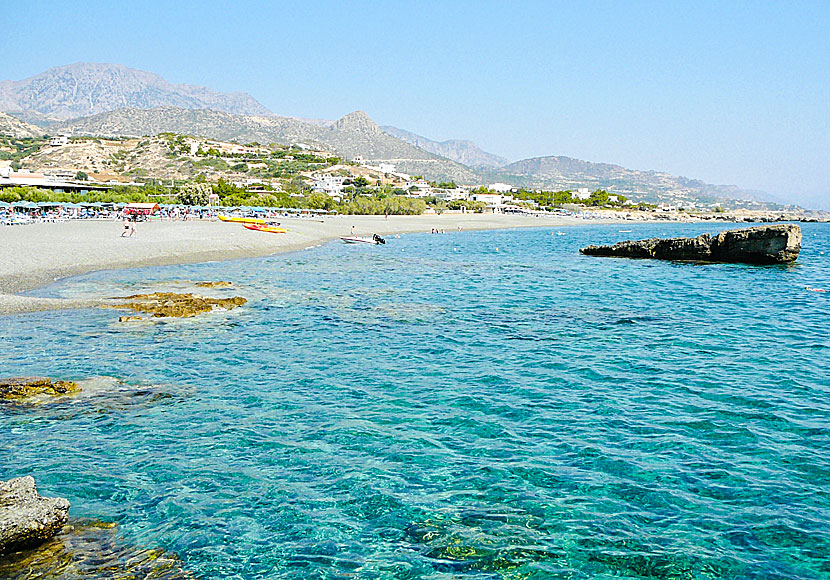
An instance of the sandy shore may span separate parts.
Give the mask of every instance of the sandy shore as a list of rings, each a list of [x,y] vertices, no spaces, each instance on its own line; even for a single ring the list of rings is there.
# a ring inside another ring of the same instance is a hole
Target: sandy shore
[[[32,298],[14,294],[50,284],[59,279],[98,270],[189,263],[261,256],[307,248],[350,233],[353,224],[358,235],[427,232],[440,227],[450,234],[456,231],[526,227],[556,227],[597,222],[568,217],[537,217],[483,214],[445,214],[417,216],[355,216],[336,216],[318,220],[302,218],[286,218],[280,221],[289,231],[285,234],[269,234],[247,230],[240,225],[214,221],[158,222],[138,223],[136,238],[120,238],[123,227],[120,221],[85,220],[51,224],[38,224],[0,228],[0,314],[87,306],[88,302]]]

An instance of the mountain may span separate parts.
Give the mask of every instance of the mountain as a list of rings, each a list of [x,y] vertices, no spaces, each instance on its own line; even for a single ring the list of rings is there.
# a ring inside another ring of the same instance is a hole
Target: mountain
[[[726,207],[742,206],[753,208],[761,208],[779,204],[772,203],[769,195],[762,192],[743,190],[733,185],[714,185],[695,179],[672,175],[666,172],[633,170],[612,164],[590,162],[563,156],[548,156],[522,160],[508,165],[495,172],[490,172],[487,177],[526,187],[559,190],[582,188],[596,189],[601,188],[613,193],[619,193],[637,201],[686,205],[690,203],[701,204],[723,203]],[[733,203],[742,199],[744,203]]]
[[[78,135],[103,136],[150,136],[168,132],[219,139],[228,141],[288,144],[304,143],[332,151],[347,159],[359,157],[375,162],[393,163],[399,171],[425,176],[437,180],[455,180],[462,183],[477,183],[478,175],[469,168],[416,147],[383,132],[366,113],[359,111],[351,113],[336,121],[324,124],[317,121],[310,122],[291,117],[238,115],[212,110],[201,110],[165,107],[147,110],[131,108],[111,111],[69,121],[57,126],[53,130]]]
[[[18,138],[23,138],[40,137],[44,135],[44,131],[39,127],[27,123],[4,113],[0,113],[0,135]]]
[[[15,113],[21,118],[40,122],[70,119],[125,108],[148,109],[160,107],[176,107],[186,109],[213,109],[236,114],[271,115],[270,111],[249,95],[241,92],[223,93],[202,87],[185,84],[171,84],[158,75],[117,64],[76,63],[50,69],[38,75],[19,81],[8,80],[0,82],[0,111]]]
[[[382,126],[381,128],[385,133],[430,152],[473,168],[500,167],[507,165],[509,161],[502,157],[484,151],[471,141],[454,139],[441,142],[434,141],[411,132],[391,126]]]

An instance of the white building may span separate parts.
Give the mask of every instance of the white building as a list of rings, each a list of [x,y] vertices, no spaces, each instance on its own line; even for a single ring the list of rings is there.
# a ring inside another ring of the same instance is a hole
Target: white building
[[[316,191],[322,192],[334,198],[341,198],[343,193],[343,185],[346,178],[342,176],[327,174],[323,174],[312,177],[312,188]]]
[[[500,206],[503,204],[505,196],[500,193],[474,193],[471,197],[472,200],[478,202],[482,202],[489,206]]]
[[[572,198],[579,200],[589,200],[591,193],[589,188],[579,188],[572,192]]]
[[[513,188],[513,186],[505,183],[498,182],[488,185],[487,188],[488,190],[498,193],[506,193],[510,192]]]
[[[50,146],[56,147],[68,145],[69,143],[69,138],[67,134],[61,133],[50,139]]]

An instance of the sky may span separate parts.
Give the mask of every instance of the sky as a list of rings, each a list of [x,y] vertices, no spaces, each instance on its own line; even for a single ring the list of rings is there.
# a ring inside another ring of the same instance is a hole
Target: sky
[[[436,140],[471,139],[484,149],[513,160],[556,154],[643,170],[658,170],[719,184],[762,190],[805,206],[830,208],[830,2],[824,1],[522,2],[329,2],[177,1],[133,0],[129,2],[5,1],[0,46],[0,80],[27,78],[52,67],[81,61],[117,63],[158,73],[171,82],[203,85],[219,91],[246,91],[278,115],[332,119],[363,109],[379,124],[393,125]]]

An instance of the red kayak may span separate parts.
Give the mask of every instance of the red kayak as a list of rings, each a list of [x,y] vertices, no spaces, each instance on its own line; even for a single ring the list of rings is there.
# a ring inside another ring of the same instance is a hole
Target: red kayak
[[[284,228],[278,227],[265,224],[259,224],[243,223],[243,226],[247,229],[257,231],[272,233],[285,233],[288,231]]]

